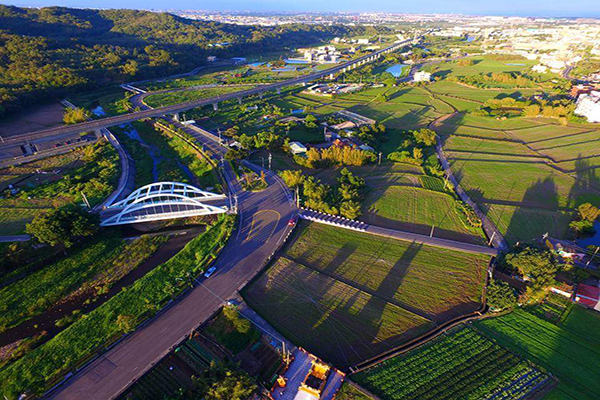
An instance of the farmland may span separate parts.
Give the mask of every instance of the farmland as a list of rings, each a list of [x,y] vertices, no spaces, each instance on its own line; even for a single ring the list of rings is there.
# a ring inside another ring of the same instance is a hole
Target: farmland
[[[380,364],[351,376],[352,379],[384,399],[396,400],[403,399],[485,399],[489,398],[506,399],[519,399],[551,382],[551,378],[537,368],[470,328],[462,326],[451,331],[422,346],[403,354],[384,361]]]
[[[519,118],[500,122],[494,126],[491,118],[468,116],[458,116],[447,120],[437,129],[443,136],[443,146],[451,164],[452,170],[459,180],[461,185],[488,215],[510,242],[533,239],[547,232],[556,237],[565,237],[574,207],[585,201],[599,202],[600,196],[600,182],[595,169],[587,169],[594,158],[569,161],[568,157],[577,157],[578,145],[558,144],[562,142],[579,143],[582,134],[581,142],[598,140],[595,132],[582,133],[581,129],[556,125],[546,120]],[[557,158],[559,151],[565,152],[570,148],[576,152],[562,155],[564,162]],[[543,144],[549,141],[555,146]],[[572,171],[569,166],[576,167]]]
[[[550,394],[550,398],[576,399],[580,400],[595,399],[600,391],[600,330],[600,317],[596,314],[575,305],[563,319],[555,324],[539,317],[528,311],[519,309],[501,317],[486,319],[476,323],[477,328],[503,346],[517,353],[551,372],[560,382],[557,388]]]
[[[487,258],[400,242],[315,224],[302,224],[293,241],[273,266],[246,289],[243,294],[248,303],[274,326],[296,343],[339,366],[348,366],[423,333],[439,323],[477,309],[481,301]],[[298,319],[306,322],[297,325]]]

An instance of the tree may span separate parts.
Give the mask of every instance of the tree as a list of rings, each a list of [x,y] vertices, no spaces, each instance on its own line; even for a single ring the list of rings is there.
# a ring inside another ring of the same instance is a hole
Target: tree
[[[542,289],[548,286],[554,282],[554,278],[559,269],[558,262],[549,251],[536,249],[531,247],[526,247],[510,254],[505,257],[505,261],[511,268],[530,280],[533,289]]]
[[[64,113],[63,120],[65,124],[75,124],[79,123],[84,122],[88,119],[90,115],[89,111],[82,108],[67,108]]]
[[[136,318],[130,315],[119,315],[117,318],[116,324],[120,331],[124,333],[128,333],[134,330],[137,324]]]
[[[46,243],[52,246],[56,246],[61,244],[66,248],[71,247],[78,238],[92,235],[97,231],[98,223],[98,219],[97,215],[88,213],[79,208],[73,207],[64,207],[66,208],[55,209],[35,217],[32,222],[26,225],[26,232],[42,243]]]
[[[206,398],[209,400],[244,400],[250,397],[250,395],[256,390],[256,384],[244,373],[231,371],[226,369],[224,378],[213,383],[209,389]]]
[[[305,178],[301,170],[285,170],[280,173],[280,175],[288,187],[293,188],[303,184]]]
[[[491,280],[489,285],[487,289],[487,303],[492,311],[499,311],[512,308],[517,304],[517,296],[514,290],[507,283]]]
[[[228,305],[223,308],[223,313],[226,318],[231,322],[236,331],[240,333],[246,333],[251,329],[250,321],[246,319],[241,317],[238,311],[235,306]]]
[[[586,221],[595,222],[600,216],[600,208],[596,207],[589,203],[584,203],[579,206],[578,209],[579,216],[582,220]]]
[[[425,129],[415,130],[417,131],[411,131],[416,141],[426,146],[432,146],[436,144],[437,140],[437,136],[436,132],[430,129],[423,128]]]

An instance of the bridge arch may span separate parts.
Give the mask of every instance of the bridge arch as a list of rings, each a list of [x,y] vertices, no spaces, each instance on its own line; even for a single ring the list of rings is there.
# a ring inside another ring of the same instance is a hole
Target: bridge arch
[[[109,206],[103,211],[101,226],[111,226],[170,219],[224,213],[228,211],[225,195],[212,193],[184,183],[174,182],[159,182],[146,185],[136,190],[124,199]]]

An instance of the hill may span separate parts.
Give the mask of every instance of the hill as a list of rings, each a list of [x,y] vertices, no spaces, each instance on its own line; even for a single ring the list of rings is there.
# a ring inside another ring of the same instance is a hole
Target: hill
[[[34,102],[65,95],[77,89],[91,88],[187,71],[202,65],[208,55],[227,57],[281,50],[293,46],[299,46],[347,34],[363,34],[376,28],[289,24],[275,27],[233,25],[185,19],[171,14],[131,10],[95,10],[54,7],[35,9],[0,5],[0,117]]]

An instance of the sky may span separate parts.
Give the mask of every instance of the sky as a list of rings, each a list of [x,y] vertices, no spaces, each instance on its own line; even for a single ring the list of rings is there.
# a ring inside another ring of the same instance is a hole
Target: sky
[[[55,5],[71,7],[111,8],[202,10],[225,11],[301,11],[324,12],[338,11],[351,12],[441,13],[458,13],[470,15],[510,15],[552,17],[600,17],[600,5],[598,0],[502,0],[498,1],[480,0],[336,0],[215,0],[171,0],[167,3],[163,0],[6,0],[0,0],[0,3],[34,7]]]

